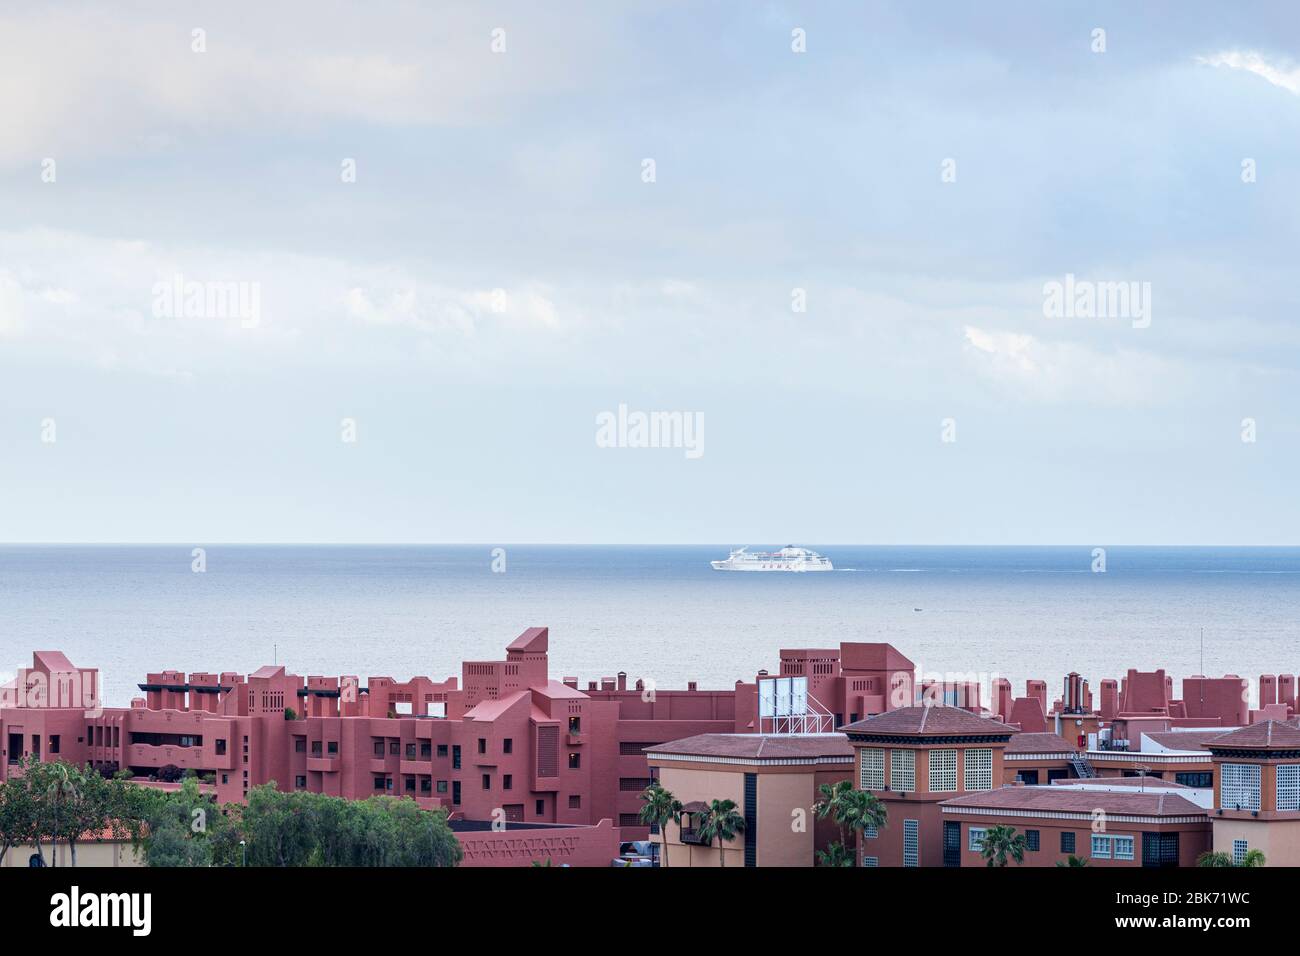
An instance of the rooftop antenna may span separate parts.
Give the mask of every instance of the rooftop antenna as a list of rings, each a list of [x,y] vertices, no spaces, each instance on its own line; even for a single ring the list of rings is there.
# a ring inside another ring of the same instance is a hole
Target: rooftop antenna
[[[278,665],[278,644],[273,643],[273,665]]]
[[[1206,675],[1204,667],[1204,629],[1202,625],[1200,628],[1200,672],[1203,679],[1199,682],[1200,692],[1199,696],[1202,716],[1204,713],[1204,687]]]

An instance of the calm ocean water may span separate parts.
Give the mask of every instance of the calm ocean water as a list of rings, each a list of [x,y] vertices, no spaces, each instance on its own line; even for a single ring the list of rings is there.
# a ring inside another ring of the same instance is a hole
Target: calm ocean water
[[[124,704],[149,670],[251,670],[276,658],[296,673],[396,677],[458,675],[461,659],[498,659],[506,643],[530,624],[550,626],[552,674],[596,678],[619,671],[675,688],[694,678],[703,687],[728,687],[764,667],[775,670],[780,647],[833,647],[843,640],[889,640],[925,670],[1008,676],[1022,693],[1024,678],[1042,677],[1055,694],[1062,674],[1074,668],[1094,682],[1132,667],[1164,667],[1177,678],[1200,671],[1199,630],[1204,629],[1205,671],[1251,676],[1300,668],[1300,548],[1108,548],[1106,573],[1091,573],[1092,547],[906,547],[806,545],[833,559],[835,573],[801,574],[714,573],[707,562],[726,556],[728,546],[506,546],[506,572],[492,573],[491,546],[208,546],[206,574],[191,572],[191,546],[0,546],[0,606],[4,608],[1,667],[7,674],[28,663],[31,649],[63,648],[75,663],[101,668],[109,704]]]

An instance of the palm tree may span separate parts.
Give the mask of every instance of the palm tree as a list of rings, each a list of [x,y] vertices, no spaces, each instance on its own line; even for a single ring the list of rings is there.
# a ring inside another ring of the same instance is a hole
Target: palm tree
[[[1075,868],[1087,866],[1087,860],[1079,857],[1071,853],[1066,860],[1056,862],[1056,867],[1062,867]]]
[[[662,852],[662,865],[668,867],[667,835],[666,824],[671,821],[680,825],[682,803],[676,799],[672,793],[665,788],[656,780],[639,795],[644,804],[639,811],[640,822],[658,828],[661,836]]]
[[[1026,835],[1017,832],[1014,827],[1000,825],[989,828],[985,833],[981,843],[980,854],[989,867],[1007,867],[1009,860],[1013,860],[1018,864],[1022,863],[1027,846]]]
[[[843,845],[837,842],[832,842],[823,850],[818,850],[816,856],[819,865],[825,867],[852,867],[854,863],[853,857]]]
[[[839,828],[841,847],[848,848],[847,834],[850,830],[854,831],[860,847],[861,833],[868,828],[879,828],[885,826],[887,814],[886,806],[872,792],[854,789],[849,781],[845,780],[832,784],[819,785],[820,798],[812,808],[818,819],[830,818]]]
[[[720,866],[725,867],[725,842],[733,839],[745,829],[745,821],[735,802],[729,799],[720,800],[715,799],[698,815],[697,830],[708,846],[716,839],[720,849]]]
[[[1232,854],[1220,851],[1206,851],[1197,858],[1196,866],[1200,867],[1219,868],[1244,867],[1253,868],[1265,866],[1265,854],[1260,850],[1254,849],[1246,852],[1240,863],[1236,862]]]
[[[822,783],[818,788],[819,798],[814,804],[812,809],[818,820],[823,820],[829,817],[839,828],[841,846],[847,846],[846,822],[842,819],[841,812],[845,796],[852,790],[852,783],[846,779],[833,784]]]
[[[884,803],[873,793],[863,790],[851,789],[841,797],[841,817],[844,822],[855,835],[856,846],[861,850],[864,831],[868,828],[878,830],[884,827],[887,821],[887,809]]]

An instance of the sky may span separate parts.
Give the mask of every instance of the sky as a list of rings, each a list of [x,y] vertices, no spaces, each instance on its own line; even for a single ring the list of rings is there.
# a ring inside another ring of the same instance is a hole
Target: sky
[[[1147,3],[138,3],[0,5],[0,542],[570,542],[982,544],[1300,544],[1297,273],[1300,221],[1300,14],[1293,4]],[[622,406],[624,420],[674,411],[691,429],[642,448],[635,427],[600,433]],[[1053,311],[1049,289],[1116,289],[1133,294]]]

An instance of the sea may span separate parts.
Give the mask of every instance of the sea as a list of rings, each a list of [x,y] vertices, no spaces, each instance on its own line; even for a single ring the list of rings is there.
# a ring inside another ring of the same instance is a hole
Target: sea
[[[1026,679],[1041,678],[1058,695],[1064,673],[1077,670],[1096,688],[1102,678],[1163,667],[1172,677],[1233,674],[1249,677],[1300,670],[1300,548],[1204,547],[912,547],[800,543],[830,557],[837,570],[819,573],[740,573],[712,571],[709,560],[725,558],[732,545],[334,545],[209,545],[197,556],[193,545],[0,545],[0,668],[7,680],[37,650],[62,649],[77,666],[99,667],[107,705],[126,705],[150,671],[249,671],[274,662],[299,675],[458,677],[462,660],[501,660],[507,643],[529,626],[549,626],[552,677],[576,676],[583,682],[624,672],[663,687],[729,688],[764,668],[776,674],[781,648],[834,648],[844,641],[888,641],[913,661],[922,675],[971,679],[1009,678],[1019,694]]]

